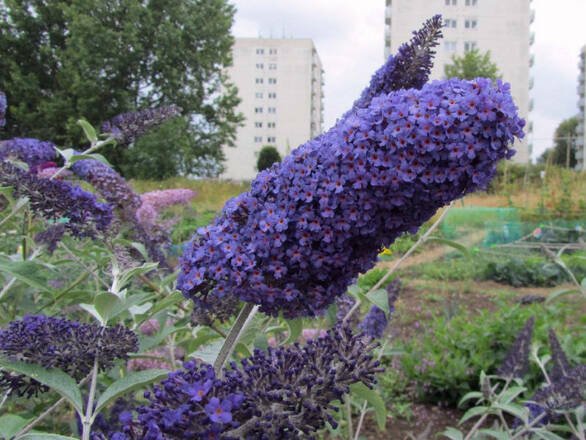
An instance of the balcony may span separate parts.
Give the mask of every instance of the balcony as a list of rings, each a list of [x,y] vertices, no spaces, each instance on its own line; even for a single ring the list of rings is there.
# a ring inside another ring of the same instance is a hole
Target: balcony
[[[529,67],[533,67],[533,66],[535,62],[535,55],[531,55],[529,59]]]
[[[533,23],[535,19],[535,11],[533,8],[530,12],[530,23]]]
[[[530,77],[529,82],[529,88],[530,90],[533,89],[534,85],[534,78],[532,77]]]
[[[535,33],[533,32],[531,32],[529,40],[529,45],[532,46],[534,44],[535,40]]]

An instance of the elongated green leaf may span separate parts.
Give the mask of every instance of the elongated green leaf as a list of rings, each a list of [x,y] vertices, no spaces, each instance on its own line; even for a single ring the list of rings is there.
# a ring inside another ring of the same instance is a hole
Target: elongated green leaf
[[[180,325],[174,326],[167,326],[163,328],[160,332],[155,335],[151,337],[142,337],[139,339],[140,351],[141,352],[148,350],[153,347],[160,345],[167,337],[179,331],[186,329],[187,327]]]
[[[24,435],[19,437],[19,440],[79,440],[78,438],[72,437],[55,434],[46,433],[42,432],[34,432],[32,433],[28,433]]]
[[[464,246],[454,241],[438,237],[430,237],[425,241],[428,242],[434,242],[445,245],[451,247],[460,252],[465,256],[468,257],[470,256],[470,253],[468,249]]]
[[[581,293],[579,289],[562,289],[552,292],[546,299],[546,303],[550,303],[564,296],[576,294],[580,294]]]
[[[534,433],[539,438],[545,440],[564,440],[564,437],[562,437],[552,432],[545,429],[535,429],[531,431],[533,435]]]
[[[505,391],[499,396],[499,402],[507,404],[514,400],[516,397],[523,393],[527,389],[524,387],[518,386],[514,386],[509,388]]]
[[[160,300],[157,300],[154,306],[150,312],[150,316],[154,315],[160,311],[168,308],[186,299],[181,292],[176,291],[170,295]]]
[[[93,126],[87,121],[83,119],[81,119],[77,121],[77,123],[83,130],[85,134],[87,139],[92,143],[93,143],[97,142],[98,138],[97,139],[97,134]]]
[[[206,363],[213,364],[215,361],[224,343],[224,339],[220,339],[222,340],[217,340],[205,345],[201,346],[195,351],[189,355],[189,357],[199,359]]]
[[[161,369],[155,369],[131,373],[127,376],[120,379],[111,384],[102,394],[98,400],[96,408],[94,412],[96,415],[109,403],[121,396],[149,384],[162,379],[168,375],[169,371]]]
[[[528,410],[524,407],[520,405],[510,403],[506,404],[495,403],[494,406],[496,408],[506,412],[525,422],[528,420]]]
[[[500,431],[497,431],[493,429],[481,429],[477,432],[486,436],[489,436],[498,440],[510,440],[512,436],[508,433]]]
[[[90,304],[82,303],[83,304],[79,304],[79,307],[91,314],[99,323],[104,324],[104,323],[100,314],[96,309],[94,305]]]
[[[70,163],[74,163],[78,161],[85,160],[95,160],[102,163],[107,166],[112,167],[112,166],[104,156],[100,154],[94,153],[90,153],[92,154],[81,154],[73,156],[70,159]]]
[[[365,296],[370,302],[378,307],[386,313],[384,314],[388,317],[390,313],[389,302],[389,296],[388,292],[384,289],[378,289]]]
[[[379,394],[374,390],[370,389],[360,382],[350,385],[350,390],[353,395],[363,399],[367,401],[374,409],[377,422],[378,426],[381,430],[385,429],[386,423],[387,412],[385,404],[383,400]]]
[[[122,287],[131,281],[135,277],[139,275],[143,275],[153,271],[158,267],[158,263],[145,263],[139,267],[135,267],[125,271],[123,273],[120,277],[120,286]]]
[[[358,285],[354,284],[354,285],[349,286],[347,291],[349,295],[353,296],[354,298],[359,299],[359,295],[362,294],[362,290]]]
[[[465,395],[461,399],[458,404],[458,407],[460,407],[466,402],[471,399],[479,399],[483,396],[482,392],[476,391],[471,391],[473,392],[469,392]]]
[[[51,291],[46,282],[46,279],[41,276],[40,272],[47,267],[34,261],[23,261],[15,262],[5,259],[0,259],[0,270],[36,289],[47,292]]]
[[[300,318],[296,319],[290,319],[286,321],[289,328],[289,335],[285,343],[286,344],[292,343],[298,339],[301,334],[303,326],[303,320]]]
[[[108,292],[104,292],[99,294],[95,297],[94,302],[95,309],[101,317],[103,322],[106,324],[113,314],[113,310],[121,306],[122,302],[117,296]]]
[[[448,427],[445,431],[441,433],[441,435],[450,439],[455,440],[463,440],[464,437],[461,431],[457,430],[457,429],[452,427]]]
[[[483,406],[477,406],[471,408],[464,414],[459,422],[459,426],[460,425],[470,418],[476,417],[482,415],[487,412],[488,408]]]
[[[23,429],[29,421],[33,419],[25,419],[19,416],[11,414],[6,414],[0,417],[0,436],[7,440],[11,438]]]
[[[62,371],[57,369],[47,369],[39,365],[22,362],[14,362],[0,359],[0,368],[26,375],[47,386],[57,392],[68,400],[77,411],[81,414],[83,413],[81,394],[77,384],[73,378]]]

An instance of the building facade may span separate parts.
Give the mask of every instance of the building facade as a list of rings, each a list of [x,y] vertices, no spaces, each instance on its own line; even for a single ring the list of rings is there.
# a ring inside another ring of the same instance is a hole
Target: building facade
[[[586,55],[586,46],[583,46],[579,56],[579,69],[578,86],[577,90],[579,99],[578,102],[579,111],[578,116],[579,120],[577,128],[576,151],[576,169],[579,170],[586,171],[586,138],[585,134],[586,124]]]
[[[238,94],[242,101],[236,110],[245,115],[244,125],[238,129],[235,148],[226,147],[224,151],[226,157],[224,178],[236,180],[250,180],[257,174],[256,165],[259,150],[266,145],[275,146],[282,157],[301,144],[321,133],[323,128],[323,96],[324,74],[319,56],[311,39],[237,38],[233,47],[233,65],[228,72],[232,82],[238,87]]]
[[[515,144],[516,154],[512,159],[520,164],[529,162],[531,155],[532,124],[529,120],[529,114],[533,106],[529,93],[534,81],[530,76],[530,69],[534,62],[533,55],[529,52],[535,38],[529,27],[534,19],[534,11],[530,6],[531,0],[385,0],[385,59],[411,38],[413,30],[419,28],[423,22],[436,14],[441,14],[444,22],[443,37],[437,49],[431,79],[439,79],[444,77],[444,65],[451,64],[453,55],[462,56],[466,51],[477,49],[483,54],[490,50],[491,60],[496,63],[503,80],[511,84],[511,91],[515,102],[519,108],[519,114],[528,122],[525,130],[526,136],[524,140]]]

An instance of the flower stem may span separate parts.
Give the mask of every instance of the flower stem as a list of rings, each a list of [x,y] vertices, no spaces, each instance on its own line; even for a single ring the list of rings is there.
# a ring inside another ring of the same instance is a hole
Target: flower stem
[[[259,306],[248,303],[245,303],[229,333],[228,334],[222,347],[214,363],[214,370],[217,377],[220,377],[222,370],[227,359],[231,355],[238,340],[246,326],[255,314]]]
[[[93,420],[93,413],[94,405],[93,405],[97,383],[98,367],[98,356],[96,356],[94,362],[87,404],[85,417],[80,414],[83,425],[82,440],[90,440],[91,427]]]

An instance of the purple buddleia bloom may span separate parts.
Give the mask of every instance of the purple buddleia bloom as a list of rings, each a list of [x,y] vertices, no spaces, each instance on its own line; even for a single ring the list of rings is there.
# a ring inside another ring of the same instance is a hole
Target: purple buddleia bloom
[[[4,92],[0,91],[0,127],[4,127],[6,122],[6,118],[5,120],[6,115],[7,103],[6,96]]]
[[[382,371],[378,362],[369,354],[374,347],[360,335],[353,335],[349,327],[337,327],[321,337],[312,339],[303,346],[298,344],[289,347],[269,348],[267,352],[257,349],[252,356],[224,370],[224,378],[217,378],[211,365],[189,362],[184,365],[184,369],[170,373],[167,379],[144,396],[150,400],[149,405],[137,409],[138,418],[128,422],[123,431],[126,440],[205,438],[240,439],[312,439],[317,437],[317,433],[328,421],[333,427],[337,425],[330,412],[338,410],[331,403],[336,400],[342,402],[349,391],[349,386],[360,382],[371,388],[375,382],[374,375]]]
[[[527,321],[517,337],[499,369],[497,375],[510,379],[515,378],[522,378],[528,372],[530,349],[533,333],[535,316],[531,316]]]
[[[210,294],[203,300],[201,302],[194,306],[191,317],[191,322],[195,325],[211,326],[210,325],[217,321],[221,323],[226,322],[238,312],[240,303],[237,297],[232,295],[227,295],[219,296],[215,294]]]
[[[105,122],[102,127],[103,132],[111,134],[121,146],[128,146],[133,143],[136,139],[143,135],[152,128],[163,123],[172,118],[179,116],[182,109],[174,105],[152,109],[143,110],[138,112],[124,113],[115,117],[110,121]]]
[[[228,201],[214,223],[200,230],[185,247],[177,287],[197,303],[220,288],[247,302],[259,304],[262,311],[275,316],[282,312],[288,318],[320,314],[339,296],[346,292],[347,287],[358,274],[366,272],[376,264],[378,248],[389,245],[404,232],[412,233],[433,216],[440,207],[473,191],[484,188],[495,174],[497,161],[513,156],[509,146],[515,138],[522,138],[524,121],[518,118],[508,85],[481,78],[472,81],[453,79],[433,82],[420,89],[399,90],[374,97],[367,108],[360,109],[340,120],[328,132],[296,149],[279,164],[261,172],[252,183],[250,191]],[[479,103],[497,109],[498,119],[482,121],[466,110],[462,120],[453,119],[450,124],[424,130],[440,112],[447,112],[450,100],[463,109],[469,95],[474,95]],[[454,142],[463,141],[467,126],[472,126],[475,138],[475,156],[464,155],[455,158],[450,147]],[[411,109],[430,99],[439,99],[437,106],[429,110]],[[236,265],[234,255],[249,262],[245,267]],[[276,228],[280,218],[285,219],[285,227]],[[416,117],[420,110],[425,115],[419,122]],[[430,175],[441,175],[441,179],[431,180]]]
[[[72,376],[78,381],[85,377],[92,369],[97,355],[100,371],[110,369],[116,359],[126,359],[129,352],[136,352],[138,348],[138,339],[133,332],[120,325],[105,328],[95,324],[87,324],[62,318],[32,315],[27,315],[21,320],[10,322],[7,328],[0,330],[0,354],[9,360],[38,364],[46,368],[57,368]],[[0,388],[17,394],[31,396],[48,389],[35,380],[0,369]]]
[[[367,336],[374,339],[382,337],[390,319],[390,316],[395,310],[394,304],[398,297],[400,289],[401,281],[398,279],[394,279],[387,285],[386,289],[388,294],[389,316],[386,316],[385,312],[376,305],[373,306],[358,327],[365,332]]]
[[[566,355],[562,348],[560,343],[553,329],[550,329],[548,334],[552,359],[553,367],[549,375],[552,382],[555,382],[565,376],[567,376],[570,369],[570,365]]]
[[[107,409],[101,411],[96,417],[91,427],[90,440],[113,440],[116,432],[122,430],[123,425],[129,420],[128,417],[132,418],[132,414],[130,410],[137,404],[131,400],[119,398]],[[75,415],[78,432],[81,433],[83,428],[81,420],[77,412]]]
[[[427,81],[433,65],[434,47],[438,46],[438,41],[442,36],[442,22],[440,14],[426,21],[421,29],[413,32],[414,36],[409,43],[401,45],[396,56],[391,55],[387,61],[373,76],[368,87],[362,92],[361,97],[353,104],[353,110],[360,108],[366,108],[374,97],[382,95],[394,90],[415,88],[420,89]]]
[[[49,227],[44,231],[42,231],[36,234],[34,238],[35,242],[46,245],[48,253],[52,255],[61,240],[66,232],[66,228],[64,223],[60,223]]]
[[[24,196],[28,197],[31,209],[36,213],[49,220],[57,221],[61,220],[68,232],[77,237],[88,237],[95,238],[98,233],[105,233],[112,219],[112,212],[109,204],[98,202],[94,195],[69,182],[51,180],[38,177],[19,168],[7,162],[0,161],[0,186],[12,186],[14,197],[20,197]]]
[[[0,160],[7,160],[13,158],[28,164],[32,171],[37,167],[46,162],[51,162],[57,158],[57,152],[53,143],[46,141],[40,141],[36,139],[24,138],[15,138],[0,142]]]

